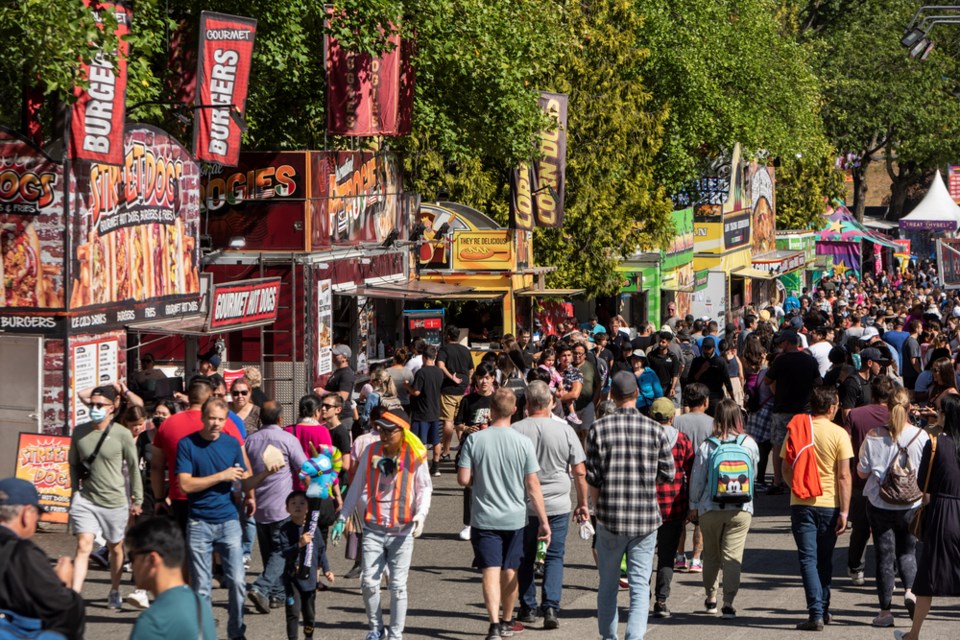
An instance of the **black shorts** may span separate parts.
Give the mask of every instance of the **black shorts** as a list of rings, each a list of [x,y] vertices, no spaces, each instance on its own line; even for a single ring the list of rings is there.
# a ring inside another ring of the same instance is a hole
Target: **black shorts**
[[[474,567],[481,569],[497,567],[506,570],[516,570],[521,562],[523,550],[523,528],[516,530],[490,530],[473,527],[471,531],[471,541],[475,554]]]

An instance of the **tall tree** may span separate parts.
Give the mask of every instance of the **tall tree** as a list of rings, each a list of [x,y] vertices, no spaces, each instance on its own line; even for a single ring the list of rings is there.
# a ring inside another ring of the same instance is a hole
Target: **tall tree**
[[[900,35],[917,8],[917,3],[910,0],[876,0],[866,3],[838,0],[810,0],[803,8],[805,29],[801,35],[817,52],[815,61],[822,88],[822,115],[827,135],[845,160],[854,180],[854,213],[862,220],[865,203],[867,167],[879,157],[883,158],[892,181],[891,217],[899,217],[907,190],[922,179],[930,169],[956,157],[960,150],[959,140],[949,129],[960,117],[960,104],[957,99],[957,58],[937,50],[925,61],[910,60],[899,42]]]

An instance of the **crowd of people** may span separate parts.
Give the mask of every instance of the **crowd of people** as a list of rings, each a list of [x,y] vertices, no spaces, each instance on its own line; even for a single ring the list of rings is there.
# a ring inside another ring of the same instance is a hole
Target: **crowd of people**
[[[790,496],[790,522],[807,606],[798,630],[819,631],[831,623],[832,562],[838,537],[850,531],[847,572],[852,584],[864,585],[867,544],[872,537],[876,560],[877,613],[872,626],[893,627],[902,610],[894,604],[898,578],[911,628],[896,637],[917,640],[934,596],[960,596],[960,300],[941,290],[928,264],[897,274],[824,277],[813,292],[790,292],[781,305],[746,309],[723,319],[679,317],[671,304],[659,330],[650,323],[629,332],[623,318],[562,323],[557,335],[534,336],[524,329],[476,362],[452,325],[439,348],[417,339],[359,386],[345,344],[333,347],[334,371],[298,402],[298,415],[285,420],[280,405],[264,396],[255,370],[226,387],[217,353],[205,354],[180,400],[147,403],[121,383],[82,391],[90,420],[74,428],[69,458],[73,493],[69,527],[77,542],[75,557],[52,566],[31,538],[41,509],[34,486],[11,478],[0,484],[0,609],[73,639],[84,636],[83,585],[91,560],[110,568],[109,608],[142,608],[131,638],[216,637],[211,607],[214,579],[227,589],[228,638],[245,637],[244,603],[264,615],[283,607],[288,638],[315,636],[317,592],[336,580],[326,556],[328,545],[345,542],[356,564],[344,578],[359,579],[371,640],[403,637],[411,556],[430,511],[434,479],[452,471],[463,490],[463,541],[471,541],[489,622],[485,640],[509,638],[541,620],[544,629],[560,628],[565,546],[571,525],[592,542],[598,572],[597,623],[602,639],[618,638],[618,592],[630,590],[626,639],[642,639],[650,616],[669,617],[671,583],[675,570],[702,574],[704,613],[736,620],[741,568],[759,493]],[[255,541],[263,569],[250,585],[245,581]],[[134,575],[137,589],[120,598],[124,566]],[[391,595],[389,623],[380,596],[383,579]],[[307,469],[330,476],[321,492]]]

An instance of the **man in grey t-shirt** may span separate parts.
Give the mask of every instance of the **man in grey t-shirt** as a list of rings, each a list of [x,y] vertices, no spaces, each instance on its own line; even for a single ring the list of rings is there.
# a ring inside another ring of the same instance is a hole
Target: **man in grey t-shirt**
[[[512,636],[516,622],[512,618],[517,592],[516,570],[521,564],[523,530],[527,520],[525,494],[534,507],[539,521],[538,538],[550,542],[551,532],[544,505],[537,473],[540,469],[532,442],[511,428],[511,418],[516,410],[516,397],[512,389],[502,388],[494,393],[490,406],[491,423],[488,428],[473,433],[464,443],[458,462],[458,484],[472,487],[471,540],[475,555],[474,565],[482,570],[483,593],[490,624],[486,640],[500,640],[502,635]],[[502,605],[503,619],[499,616]]]
[[[577,506],[573,516],[578,523],[588,520],[585,454],[577,435],[570,426],[551,417],[555,398],[546,383],[533,380],[526,389],[527,418],[514,424],[513,429],[532,440],[540,468],[538,475],[546,513],[550,524],[551,538],[544,561],[541,606],[545,629],[556,629],[559,625],[557,616],[562,592],[565,542],[571,509],[570,493],[572,472],[577,495]],[[532,504],[528,498],[527,503],[528,522],[524,530],[523,545],[523,559],[518,571],[520,602],[519,622],[535,623],[537,606],[534,564],[536,552],[539,522]]]
[[[709,437],[713,435],[714,419],[706,413],[709,403],[710,392],[708,387],[699,383],[692,383],[683,388],[683,399],[689,412],[677,416],[674,420],[673,426],[689,438],[693,446],[694,452],[698,450],[701,444]],[[676,571],[702,572],[702,564],[701,557],[703,549],[703,539],[699,524],[695,524],[693,535],[693,557],[688,565],[685,553],[686,524],[680,538],[680,542],[674,567]]]

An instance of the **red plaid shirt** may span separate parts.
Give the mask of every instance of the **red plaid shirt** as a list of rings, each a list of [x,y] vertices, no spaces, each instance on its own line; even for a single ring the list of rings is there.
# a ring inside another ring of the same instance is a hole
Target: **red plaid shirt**
[[[675,473],[673,478],[670,482],[662,483],[658,482],[656,486],[658,504],[663,522],[675,521],[686,517],[689,506],[688,482],[691,472],[695,454],[692,444],[688,437],[681,432],[677,431],[677,438],[671,450],[675,465]]]

